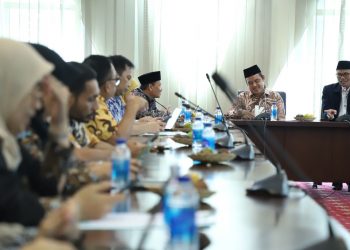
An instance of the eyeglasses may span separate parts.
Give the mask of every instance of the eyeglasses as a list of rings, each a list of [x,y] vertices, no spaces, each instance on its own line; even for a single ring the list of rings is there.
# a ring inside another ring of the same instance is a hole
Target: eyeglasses
[[[348,78],[350,75],[350,73],[349,72],[345,72],[343,73],[338,73],[335,75],[339,78],[344,77]]]

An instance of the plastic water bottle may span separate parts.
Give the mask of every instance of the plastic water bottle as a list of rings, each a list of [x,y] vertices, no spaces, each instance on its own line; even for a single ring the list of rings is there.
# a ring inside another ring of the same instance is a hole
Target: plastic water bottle
[[[271,111],[271,121],[277,121],[277,109],[276,102],[272,102]]]
[[[193,153],[198,153],[202,148],[202,135],[204,127],[200,117],[196,117],[195,120],[195,121],[192,126],[193,141],[192,144]]]
[[[222,121],[223,116],[221,112],[220,107],[217,107],[215,113],[215,124],[219,124],[223,122]]]
[[[212,127],[212,124],[210,123],[204,123],[204,128],[202,136],[202,147],[205,148],[209,148],[214,151],[215,149],[215,132]]]
[[[211,123],[211,120],[207,114],[205,114],[202,120],[203,124],[207,123]]]
[[[168,209],[165,211],[169,230],[170,237],[168,249],[173,250],[198,250],[199,245],[198,240],[198,231],[196,225],[195,218],[195,214],[198,207],[199,200],[199,196],[191,181],[188,176],[180,177],[177,179],[177,183],[174,188],[169,194],[167,202]]]
[[[181,107],[182,111],[181,109],[181,115],[185,116],[186,107],[186,103],[183,99],[181,103]]]
[[[167,225],[169,225],[169,208],[168,201],[172,194],[176,191],[178,183],[179,171],[179,167],[176,165],[172,166],[171,167],[171,174],[167,184],[165,188],[165,190],[163,198],[163,206],[164,218]]]
[[[117,190],[122,188],[129,184],[130,179],[129,175],[130,169],[130,164],[131,154],[129,149],[127,145],[126,144],[126,140],[122,138],[118,138],[116,141],[116,145],[114,150],[112,152],[111,159],[112,163],[111,180],[114,183]]]
[[[185,113],[184,124],[189,123],[191,123],[191,119],[192,113],[190,108],[188,104],[186,104],[185,106],[186,110],[185,108]]]
[[[199,107],[196,111],[196,119],[197,117],[201,119],[201,120],[203,123],[204,115]]]

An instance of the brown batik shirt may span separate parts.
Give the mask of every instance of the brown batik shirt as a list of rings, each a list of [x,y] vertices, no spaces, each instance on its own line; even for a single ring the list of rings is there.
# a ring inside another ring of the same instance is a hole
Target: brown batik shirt
[[[233,104],[231,108],[226,115],[234,119],[242,119],[241,111],[245,110],[251,112],[254,116],[255,110],[255,106],[258,105],[262,110],[264,112],[271,113],[271,107],[273,102],[276,102],[277,110],[277,114],[278,120],[285,120],[285,114],[284,103],[282,98],[278,92],[270,91],[266,89],[264,95],[259,97],[254,95],[249,91],[245,91],[239,94],[238,98]]]

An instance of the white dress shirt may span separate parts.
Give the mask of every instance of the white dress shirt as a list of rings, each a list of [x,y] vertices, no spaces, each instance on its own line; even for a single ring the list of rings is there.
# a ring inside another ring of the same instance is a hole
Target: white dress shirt
[[[341,100],[339,111],[338,117],[339,116],[341,116],[347,114],[347,104],[348,96],[350,88],[350,87],[346,89],[345,87],[342,87],[342,93],[341,91],[342,95]]]

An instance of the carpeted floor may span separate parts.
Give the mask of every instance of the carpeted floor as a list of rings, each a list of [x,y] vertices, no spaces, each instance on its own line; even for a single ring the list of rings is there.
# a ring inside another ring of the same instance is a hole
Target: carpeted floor
[[[336,219],[350,232],[350,192],[347,191],[348,189],[347,185],[344,182],[342,191],[338,191],[332,190],[332,183],[322,183],[322,185],[318,185],[318,189],[312,189],[312,182],[298,182],[298,186],[299,186],[303,189],[312,197],[319,203],[323,204],[323,206],[327,209],[329,214]]]

